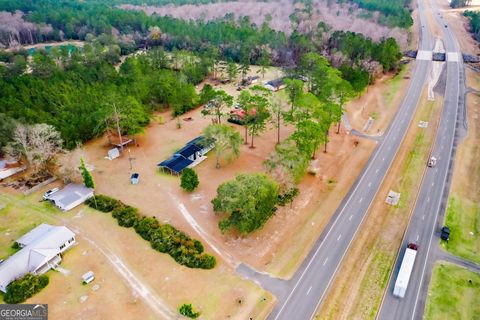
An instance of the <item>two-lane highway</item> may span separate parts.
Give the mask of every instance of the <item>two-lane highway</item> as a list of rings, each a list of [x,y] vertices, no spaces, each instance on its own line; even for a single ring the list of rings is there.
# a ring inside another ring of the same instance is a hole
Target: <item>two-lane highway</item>
[[[429,259],[432,247],[438,244],[438,237],[435,232],[438,224],[437,220],[439,212],[447,197],[449,192],[448,174],[451,167],[455,150],[454,146],[456,126],[460,122],[457,116],[459,112],[463,112],[464,104],[464,83],[462,59],[458,44],[452,32],[440,14],[433,0],[430,7],[437,23],[443,30],[443,39],[447,54],[446,70],[447,78],[443,110],[432,154],[437,158],[437,166],[427,169],[412,217],[403,241],[398,260],[395,266],[378,318],[388,320],[396,319],[400,320],[418,319],[422,318],[428,281],[427,280],[432,263]],[[419,247],[416,260],[405,297],[402,299],[395,297],[392,293],[406,246],[410,242],[415,242]]]
[[[270,319],[283,319],[287,320],[298,319],[312,319],[317,308],[322,301],[346,253],[369,209],[391,165],[404,138],[417,107],[431,64],[430,60],[417,60],[415,63],[413,76],[407,93],[395,117],[385,135],[383,141],[380,142],[370,160],[336,212],[333,218],[298,271],[290,282],[290,290],[284,299],[280,300],[270,316]],[[432,51],[433,42],[427,27],[421,28],[419,50]],[[427,21],[424,10],[420,10],[420,20],[422,26],[426,26]],[[418,5],[423,8],[423,2]]]

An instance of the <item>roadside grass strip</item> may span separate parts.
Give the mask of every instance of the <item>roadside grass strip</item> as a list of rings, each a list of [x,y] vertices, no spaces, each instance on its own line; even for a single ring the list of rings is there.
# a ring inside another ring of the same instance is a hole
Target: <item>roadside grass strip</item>
[[[449,320],[453,319],[472,320],[477,320],[480,316],[480,275],[472,272],[461,267],[444,262],[440,262],[435,265],[428,293],[424,318],[426,320]]]
[[[453,254],[468,260],[478,263],[480,263],[480,238],[479,234],[480,230],[480,204],[463,197],[451,196],[449,199],[446,215],[446,220],[445,224],[450,228],[451,232],[450,238],[448,242],[444,241],[440,242],[442,247]]]

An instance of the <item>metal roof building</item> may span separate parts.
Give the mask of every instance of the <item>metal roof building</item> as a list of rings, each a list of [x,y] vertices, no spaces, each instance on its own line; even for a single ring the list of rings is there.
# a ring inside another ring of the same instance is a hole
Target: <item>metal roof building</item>
[[[203,136],[200,136],[188,142],[183,148],[176,152],[173,156],[166,160],[158,164],[158,167],[171,173],[171,174],[178,175],[187,167],[192,167],[199,163],[205,159],[205,154],[209,151],[214,147],[214,143],[206,144],[203,142],[204,140]]]
[[[55,267],[61,262],[61,254],[75,243],[75,235],[71,230],[64,226],[53,226],[46,224],[41,224],[20,238],[16,242],[23,248],[5,261],[0,264],[0,291],[6,292],[7,285],[14,280],[23,276],[28,273],[37,275],[42,274]]]
[[[63,211],[68,211],[81,204],[94,195],[94,191],[92,188],[88,188],[82,185],[76,184],[69,184],[61,190],[54,193],[46,199],[52,202],[52,203]]]

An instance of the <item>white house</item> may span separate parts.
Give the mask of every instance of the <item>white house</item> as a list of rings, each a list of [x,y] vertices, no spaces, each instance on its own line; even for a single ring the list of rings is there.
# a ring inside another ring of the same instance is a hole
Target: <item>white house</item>
[[[46,224],[41,224],[20,238],[16,241],[22,249],[0,264],[0,291],[5,292],[8,285],[14,280],[23,276],[28,273],[36,275],[40,275],[57,266],[60,262],[62,253],[76,243],[75,235],[71,230],[64,226],[54,226]]]
[[[68,211],[81,204],[94,195],[94,189],[85,187],[85,186],[77,184],[69,184],[61,190],[54,193],[47,197],[47,200],[51,201],[53,204],[63,211]]]

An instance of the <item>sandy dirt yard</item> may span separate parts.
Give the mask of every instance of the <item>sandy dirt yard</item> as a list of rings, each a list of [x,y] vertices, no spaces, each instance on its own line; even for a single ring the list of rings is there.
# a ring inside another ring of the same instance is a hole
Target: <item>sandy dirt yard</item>
[[[375,85],[369,86],[366,92],[359,98],[349,103],[346,107],[346,113],[349,122],[353,129],[371,136],[379,136],[383,134],[388,127],[394,117],[403,97],[399,92],[405,92],[409,84],[412,71],[412,64],[403,65],[402,71],[394,77],[390,74],[384,75],[375,81]]]
[[[273,29],[290,34],[292,30],[289,17],[299,5],[294,5],[294,1],[290,0],[267,1],[269,2],[246,0],[211,3],[205,4],[176,6],[171,4],[163,6],[138,6],[125,4],[119,7],[132,10],[141,10],[150,15],[154,13],[161,16],[167,16],[188,20],[202,20],[207,21],[222,18],[228,13],[233,13],[236,19],[247,15],[258,27],[264,22],[266,16],[270,15],[272,19],[268,25]],[[314,29],[320,21],[327,23],[334,30],[341,30],[362,33],[376,41],[383,38],[394,37],[403,49],[407,47],[408,33],[405,29],[385,27],[360,16],[370,14],[366,11],[346,4],[340,5],[334,2],[328,3],[323,0],[314,0],[314,8],[311,19],[306,16],[301,19],[305,21],[300,24],[299,30],[308,31]],[[373,14],[371,18],[376,18]]]
[[[374,141],[353,136],[342,127],[339,135],[332,127],[328,153],[318,152],[318,158],[313,164],[321,172],[315,176],[307,175],[300,185],[301,192],[292,205],[280,209],[264,228],[244,238],[230,234],[222,235],[217,227],[219,218],[214,215],[210,201],[215,196],[217,186],[224,181],[231,179],[238,173],[263,171],[263,162],[275,146],[276,132],[272,128],[256,139],[256,149],[242,146],[240,158],[231,163],[223,162],[221,169],[215,169],[214,152],[210,153],[208,159],[196,167],[200,180],[200,186],[192,195],[180,190],[178,178],[159,172],[155,166],[198,135],[212,121],[201,116],[199,108],[181,117],[192,121],[181,120],[182,128],[178,128],[168,112],[158,115],[142,136],[137,136],[137,145],[129,147],[119,159],[111,161],[104,158],[109,148],[105,136],[85,145],[88,162],[92,167],[97,193],[110,195],[138,208],[145,215],[156,216],[160,221],[169,223],[204,243],[208,253],[216,255],[219,263],[213,270],[195,270],[180,266],[167,255],[156,252],[132,230],[119,227],[111,216],[85,207],[78,208],[68,213],[61,213],[38,200],[50,185],[28,197],[24,197],[9,189],[2,189],[2,200],[10,210],[0,210],[0,218],[7,223],[13,213],[17,217],[24,216],[17,225],[9,223],[9,230],[1,230],[0,243],[7,245],[41,221],[66,225],[76,232],[78,245],[66,253],[62,265],[68,274],[50,271],[51,284],[28,302],[49,302],[52,318],[63,317],[85,319],[103,319],[113,314],[130,319],[165,319],[178,317],[177,308],[183,303],[192,303],[205,319],[265,319],[275,302],[274,297],[251,282],[242,279],[234,273],[233,269],[240,261],[287,279],[301,262],[357,176],[376,145]],[[86,287],[80,284],[80,276],[90,269],[96,273],[96,280]],[[267,71],[264,82],[280,76],[279,70],[273,68]],[[132,172],[140,173],[140,185],[131,185],[129,179]],[[216,86],[238,96],[234,84]],[[287,137],[294,129],[282,127],[282,138]],[[251,75],[256,74],[258,67],[252,67]],[[243,128],[232,124],[242,135]],[[2,255],[10,254],[8,249]],[[29,220],[31,214],[36,218]]]
[[[202,319],[232,319],[265,318],[273,306],[274,300],[272,296],[250,281],[243,280],[234,274],[230,267],[221,262],[212,270],[202,270],[190,269],[179,265],[167,255],[159,253],[151,249],[149,243],[140,238],[133,230],[119,227],[111,216],[82,206],[67,213],[61,213],[49,204],[38,201],[45,189],[28,197],[2,192],[0,202],[4,208],[0,210],[0,220],[9,219],[14,215],[17,223],[9,223],[8,231],[1,230],[0,243],[9,247],[13,241],[40,223],[45,222],[57,225],[65,225],[75,231],[78,244],[64,254],[61,266],[65,271],[61,272],[52,271],[48,272],[50,283],[45,289],[27,301],[27,303],[49,303],[49,314],[52,319],[105,319],[113,316],[128,319],[170,319],[181,318],[176,310],[182,303],[192,303],[202,314]],[[88,285],[81,285],[81,275],[90,270],[94,271],[96,279]]]

